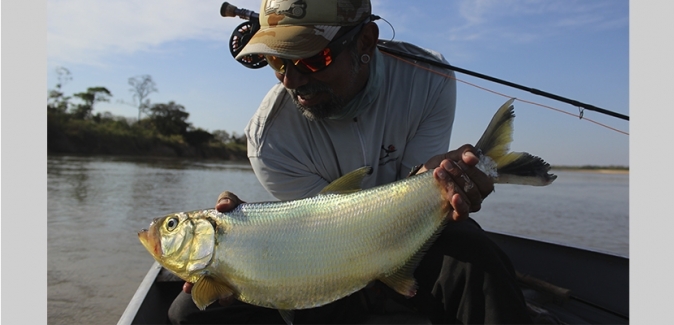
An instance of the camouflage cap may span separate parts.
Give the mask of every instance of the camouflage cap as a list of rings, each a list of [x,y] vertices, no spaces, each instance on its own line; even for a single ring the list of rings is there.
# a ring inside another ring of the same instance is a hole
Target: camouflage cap
[[[369,17],[371,13],[371,7],[370,0],[263,0],[260,9],[259,19],[261,27],[237,56],[236,60],[248,54],[256,54],[271,55],[291,59],[307,58],[314,55],[327,46],[342,26],[353,26]]]

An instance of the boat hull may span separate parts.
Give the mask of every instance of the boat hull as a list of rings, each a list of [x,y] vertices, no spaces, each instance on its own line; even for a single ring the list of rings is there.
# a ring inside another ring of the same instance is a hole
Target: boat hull
[[[499,245],[510,258],[517,272],[521,287],[528,305],[536,314],[538,322],[574,324],[629,324],[629,258],[581,249],[504,234],[487,232],[488,236]],[[117,325],[144,324],[170,324],[167,317],[169,307],[182,288],[184,281],[175,276],[155,262],[142,282]],[[401,323],[401,318],[392,319],[384,317],[371,319],[369,323]],[[406,317],[405,323],[430,323],[416,315],[394,317]]]

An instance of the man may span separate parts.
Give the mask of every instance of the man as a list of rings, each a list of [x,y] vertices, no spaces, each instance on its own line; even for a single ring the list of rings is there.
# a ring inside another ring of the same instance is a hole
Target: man
[[[249,159],[258,179],[268,191],[281,200],[297,199],[315,195],[332,181],[353,170],[368,165],[374,172],[363,180],[363,188],[369,188],[433,169],[437,180],[451,189],[447,198],[452,207],[451,222],[425,255],[414,273],[420,288],[414,298],[406,299],[379,283],[325,306],[296,312],[295,323],[347,323],[368,321],[370,315],[405,311],[419,314],[435,323],[530,323],[522,295],[516,283],[514,272],[508,259],[467,214],[480,210],[482,200],[493,190],[492,180],[474,167],[478,160],[473,147],[468,145],[443,154],[448,149],[455,108],[456,85],[452,72],[426,64],[412,64],[378,50],[378,27],[372,20],[369,0],[309,0],[291,1],[263,0],[260,13],[261,28],[238,55],[263,54],[280,82],[270,90],[246,128]],[[191,284],[187,283],[169,311],[171,322],[284,323],[275,311],[231,301],[220,301],[223,306],[214,304],[204,312],[197,311],[189,296]],[[396,42],[379,42],[381,46],[386,46],[445,62],[441,55],[409,44]],[[228,211],[242,201],[230,192],[223,192],[215,207],[220,211]]]

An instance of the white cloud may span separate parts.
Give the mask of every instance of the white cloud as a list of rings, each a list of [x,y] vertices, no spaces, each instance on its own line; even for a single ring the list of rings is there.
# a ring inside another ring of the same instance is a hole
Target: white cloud
[[[234,18],[224,18],[219,15],[220,7],[223,1],[207,0],[48,0],[47,5],[48,28],[47,45],[48,60],[59,62],[72,62],[92,64],[102,64],[105,57],[122,54],[130,54],[140,51],[152,50],[166,43],[179,40],[227,40],[233,28],[244,21]],[[239,7],[259,11],[259,0],[237,0]]]

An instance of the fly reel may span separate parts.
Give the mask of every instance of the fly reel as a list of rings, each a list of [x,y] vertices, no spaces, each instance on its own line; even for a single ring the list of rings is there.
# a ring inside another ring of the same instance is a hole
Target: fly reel
[[[231,54],[235,58],[252,37],[259,28],[259,23],[252,21],[248,21],[239,25],[233,32],[230,38],[229,45]],[[267,65],[267,62],[264,56],[259,54],[250,54],[237,59],[237,61],[246,67],[254,69],[261,68]]]
[[[223,17],[238,16],[249,20],[239,25],[232,33],[229,43],[230,52],[235,59],[244,47],[258,30],[259,30],[260,26],[257,14],[244,9],[239,9],[225,2],[221,9],[221,14]],[[261,68],[267,65],[267,61],[263,55],[256,54],[254,55],[247,55],[235,60],[237,61],[246,67],[253,69]]]

